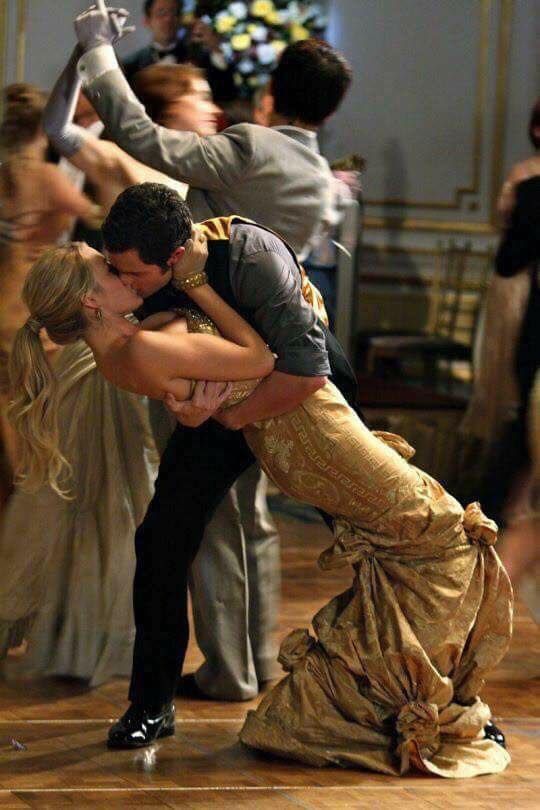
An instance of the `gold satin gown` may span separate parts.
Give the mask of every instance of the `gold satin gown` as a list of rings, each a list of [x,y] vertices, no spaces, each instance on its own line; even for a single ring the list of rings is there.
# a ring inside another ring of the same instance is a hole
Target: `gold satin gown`
[[[512,589],[494,546],[498,526],[483,515],[477,503],[464,508],[434,479],[408,462],[414,451],[400,436],[372,432],[366,427],[330,381],[291,413],[259,422],[244,429],[245,438],[267,475],[289,496],[321,508],[335,517],[333,543],[318,559],[324,571],[351,565],[352,586],[332,600],[313,617],[314,636],[306,629],[293,630],[282,643],[279,658],[287,674],[248,716],[239,737],[246,745],[312,765],[359,767],[397,776],[414,769],[445,777],[467,777],[503,771],[511,760],[505,748],[484,737],[484,727],[491,717],[490,708],[478,697],[486,674],[501,661],[510,643],[512,616]],[[236,383],[229,405],[247,397],[257,383]],[[213,329],[200,315],[187,318],[189,331]]]

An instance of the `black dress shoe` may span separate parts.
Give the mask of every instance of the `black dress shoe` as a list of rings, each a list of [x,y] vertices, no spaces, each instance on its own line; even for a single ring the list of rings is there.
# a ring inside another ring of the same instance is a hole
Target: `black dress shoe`
[[[112,749],[130,749],[148,746],[160,738],[173,735],[175,730],[175,708],[173,704],[166,704],[159,713],[150,712],[139,706],[132,704],[123,716],[112,725],[109,732],[107,746]]]
[[[201,690],[196,681],[194,673],[190,673],[181,676],[178,682],[176,693],[177,696],[193,700],[202,700],[209,701],[213,699]]]
[[[484,730],[485,738],[490,739],[494,741],[506,750],[506,744],[505,737],[501,730],[490,721],[485,725]]]

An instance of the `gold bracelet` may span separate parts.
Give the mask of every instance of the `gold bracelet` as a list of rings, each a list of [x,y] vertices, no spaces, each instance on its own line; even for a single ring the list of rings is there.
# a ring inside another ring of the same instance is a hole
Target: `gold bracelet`
[[[196,288],[208,284],[208,277],[206,271],[202,271],[190,275],[183,279],[177,279],[173,277],[172,282],[173,287],[181,291]]]

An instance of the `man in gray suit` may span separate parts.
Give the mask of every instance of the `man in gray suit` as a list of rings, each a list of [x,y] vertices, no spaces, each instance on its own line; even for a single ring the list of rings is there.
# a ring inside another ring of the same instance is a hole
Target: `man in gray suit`
[[[196,220],[235,213],[250,218],[279,232],[301,256],[306,255],[332,204],[332,177],[328,164],[319,153],[316,130],[337,109],[351,81],[351,70],[343,58],[325,43],[309,40],[287,48],[272,79],[271,97],[273,105],[270,128],[249,124],[237,125],[205,139],[192,133],[167,130],[151,121],[129,87],[120,69],[111,43],[125,22],[124,13],[94,9],[80,15],[76,22],[77,35],[84,52],[78,67],[88,96],[113,139],[133,157],[190,185],[187,201]],[[219,583],[225,583],[234,604],[244,606],[244,632],[235,614],[223,610],[219,623],[207,622],[202,634],[203,616],[199,615],[198,642],[208,658],[195,679],[200,691],[217,698],[248,699],[256,694],[256,681],[263,679],[270,662],[261,650],[265,646],[262,632],[258,652],[250,648],[257,645],[253,623],[246,619],[250,596],[246,593],[246,548],[238,541],[235,552],[216,530],[219,525],[215,520],[210,527],[211,543],[206,536],[197,560],[196,590],[204,591],[205,605],[220,605]],[[254,515],[262,508],[261,490],[256,501],[252,471],[247,471],[252,483],[244,481],[221,507],[221,519],[237,525],[242,500],[249,492]],[[258,590],[272,592],[272,576]],[[262,543],[260,561],[268,558],[269,548]],[[179,419],[189,426],[189,412]],[[296,383],[288,380],[288,396]],[[208,556],[203,565],[201,554]],[[255,559],[252,568],[260,567]],[[232,644],[235,635],[240,643]]]

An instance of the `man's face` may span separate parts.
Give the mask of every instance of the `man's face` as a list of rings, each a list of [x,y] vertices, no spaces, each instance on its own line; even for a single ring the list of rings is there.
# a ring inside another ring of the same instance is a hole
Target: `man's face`
[[[172,42],[176,39],[177,32],[180,26],[181,16],[178,12],[178,5],[176,0],[154,0],[149,13],[145,18],[145,25],[152,33],[154,40],[160,44],[166,45]]]
[[[136,294],[143,298],[147,298],[165,286],[170,280],[172,276],[172,271],[163,271],[159,265],[144,263],[140,258],[137,250],[132,249],[119,253],[113,253],[105,251],[106,258],[117,273],[122,283]]]
[[[220,111],[213,101],[210,86],[204,78],[197,78],[192,80],[189,92],[170,102],[166,105],[159,121],[161,125],[169,129],[193,132],[201,136],[214,135],[217,131],[218,118]]]

